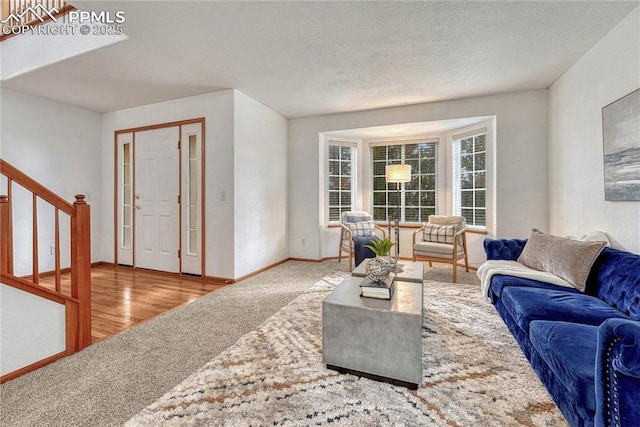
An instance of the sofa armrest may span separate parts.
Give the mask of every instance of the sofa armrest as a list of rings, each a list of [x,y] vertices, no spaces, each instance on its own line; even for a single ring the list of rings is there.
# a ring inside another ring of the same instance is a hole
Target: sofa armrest
[[[505,260],[516,261],[520,255],[527,241],[526,239],[495,239],[485,238],[483,244],[487,260]]]
[[[596,358],[595,376],[596,386],[596,409],[595,426],[626,426],[635,425],[640,419],[640,358],[640,322],[626,319],[608,319],[600,325],[598,332],[598,350]]]

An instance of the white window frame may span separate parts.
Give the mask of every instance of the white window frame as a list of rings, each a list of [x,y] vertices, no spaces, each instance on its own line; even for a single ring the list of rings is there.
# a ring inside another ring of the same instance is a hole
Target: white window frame
[[[324,189],[323,193],[324,203],[324,222],[331,225],[338,224],[341,219],[330,219],[330,177],[331,179],[329,164],[331,160],[329,156],[330,146],[348,147],[352,149],[351,182],[351,211],[359,210],[358,197],[359,176],[358,147],[358,143],[352,141],[340,140],[332,138],[326,140],[325,149],[325,155],[323,156],[324,164]]]
[[[449,210],[454,215],[461,215],[460,172],[460,165],[458,141],[470,137],[485,134],[485,208],[485,225],[466,224],[468,228],[491,232],[495,231],[495,207],[494,194],[496,174],[495,168],[495,164],[493,159],[495,138],[494,132],[495,126],[493,119],[471,126],[451,131],[448,135],[448,140],[450,159],[449,166],[451,169],[449,174],[451,181],[451,201],[449,206]]]
[[[181,126],[181,135],[182,173],[181,182],[183,187],[182,192],[182,239],[181,258],[182,272],[197,275],[202,275],[202,259],[203,255],[202,240],[202,214],[203,178],[202,169],[203,165],[202,134],[202,123],[194,123]],[[194,137],[195,143],[194,157],[190,157],[190,137]],[[189,185],[195,185],[195,197],[192,201],[190,196],[193,192]],[[190,178],[189,173],[191,167],[195,167]],[[191,214],[195,209],[195,219]],[[190,249],[195,244],[195,252]],[[190,242],[193,237],[194,241]]]
[[[318,214],[321,227],[336,226],[335,222],[329,223],[328,194],[328,144],[343,143],[356,147],[357,155],[356,159],[355,184],[352,188],[354,201],[353,209],[367,211],[373,213],[372,203],[371,146],[376,145],[391,145],[395,144],[438,141],[436,172],[436,187],[438,191],[436,205],[436,213],[451,215],[454,211],[454,174],[452,145],[453,137],[468,132],[476,132],[482,128],[486,128],[486,175],[485,180],[486,226],[478,229],[493,235],[497,234],[496,223],[496,199],[495,195],[497,174],[495,154],[496,134],[496,116],[478,116],[479,121],[475,124],[450,130],[402,137],[391,137],[371,139],[352,138],[322,133],[319,134],[320,180],[319,203],[320,209]]]
[[[135,136],[133,132],[117,134],[117,140],[118,176],[117,181],[119,187],[117,191],[118,196],[117,205],[117,231],[118,235],[117,244],[117,259],[119,264],[133,266],[133,219],[134,215],[133,211],[134,191],[133,183],[134,147]],[[128,143],[129,149],[128,175],[129,188],[128,195],[125,200],[124,182],[125,180],[125,165],[123,157],[124,145]],[[129,224],[125,225],[124,211],[128,209],[129,220]],[[128,235],[126,239],[124,235],[126,232]],[[128,244],[124,243],[128,239]]]
[[[374,180],[372,151],[374,147],[397,145],[403,146],[402,149],[401,163],[405,164],[406,160],[406,154],[403,148],[408,145],[426,143],[435,144],[435,214],[439,213],[441,208],[440,198],[444,189],[441,183],[441,169],[442,165],[441,158],[441,138],[432,135],[424,137],[413,137],[410,139],[400,139],[370,142],[366,145],[368,149],[367,176],[368,187],[367,191],[368,199],[368,207],[375,221],[382,222],[387,222],[387,219],[375,219],[374,211],[374,201],[373,178]],[[406,192],[405,185],[403,182],[400,189],[400,203],[401,209],[400,222],[404,224],[420,224],[426,221],[425,217],[423,221],[406,221],[406,208],[405,204],[406,198]],[[396,185],[392,185],[387,191],[394,191]],[[412,169],[412,177],[418,174]],[[395,214],[390,216],[395,219]]]

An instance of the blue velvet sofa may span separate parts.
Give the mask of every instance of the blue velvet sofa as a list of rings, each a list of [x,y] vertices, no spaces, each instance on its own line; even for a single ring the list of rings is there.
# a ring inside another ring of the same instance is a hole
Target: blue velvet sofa
[[[506,275],[494,275],[491,279],[488,296],[517,342],[541,381],[571,426],[640,426],[640,255],[605,247],[597,257],[589,273],[585,292],[538,281]],[[517,260],[527,240],[485,239],[484,246],[488,260]]]

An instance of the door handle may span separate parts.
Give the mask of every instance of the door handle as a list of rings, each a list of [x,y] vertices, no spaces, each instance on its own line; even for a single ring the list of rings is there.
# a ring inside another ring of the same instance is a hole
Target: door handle
[[[134,199],[140,199],[140,195],[139,194],[135,194],[134,197]]]
[[[139,210],[140,209],[142,208],[138,205],[134,205],[134,208]]]

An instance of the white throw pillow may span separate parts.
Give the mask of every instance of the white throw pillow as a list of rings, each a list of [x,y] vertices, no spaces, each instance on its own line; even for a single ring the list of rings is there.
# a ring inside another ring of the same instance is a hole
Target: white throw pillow
[[[448,226],[426,223],[424,227],[423,234],[423,241],[429,242],[442,243],[453,244],[454,238],[458,228],[454,225],[450,225]]]

